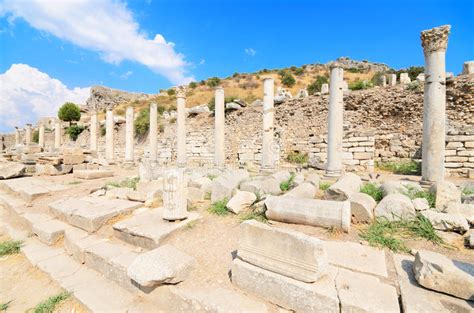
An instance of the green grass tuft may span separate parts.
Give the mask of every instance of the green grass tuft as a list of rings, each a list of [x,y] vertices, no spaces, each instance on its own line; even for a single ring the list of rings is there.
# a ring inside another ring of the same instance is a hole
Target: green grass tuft
[[[0,243],[0,256],[2,256],[19,253],[22,245],[22,241],[10,240],[3,242]]]
[[[227,202],[228,202],[227,198],[223,199],[223,200],[212,203],[208,210],[208,212],[215,215],[224,216],[229,214],[230,213],[226,208]]]
[[[67,184],[71,185],[75,185],[80,184],[83,182],[81,181],[72,181]]]
[[[423,198],[427,200],[430,208],[434,208],[436,203],[436,196],[435,194],[428,191],[422,190],[421,191],[407,184],[406,189],[407,187],[407,192],[402,193],[412,200],[418,198]]]
[[[37,313],[51,313],[55,310],[54,309],[60,302],[65,300],[70,297],[71,294],[67,292],[64,292],[57,295],[49,297],[49,298],[44,301],[40,303],[34,308],[34,312]]]
[[[373,198],[374,200],[378,202],[382,200],[383,198],[383,191],[381,187],[376,185],[377,184],[371,183],[370,182],[365,184],[361,187],[360,192],[367,194]]]
[[[287,159],[288,162],[298,164],[304,164],[308,163],[309,158],[307,153],[297,152],[296,152],[293,151],[288,154]]]
[[[319,187],[320,190],[324,191],[328,189],[331,185],[330,183],[326,182],[320,182]]]
[[[239,216],[239,217],[241,221],[252,220],[256,220],[263,223],[268,223],[268,220],[264,212],[251,209],[250,210],[242,212]]]
[[[290,190],[293,186],[294,184],[294,180],[296,175],[293,173],[291,173],[289,179],[281,183],[280,184],[280,188],[282,191],[286,191]]]
[[[105,186],[107,188],[111,187],[122,188],[131,188],[135,190],[140,179],[139,177],[136,177],[132,178],[127,178],[119,182],[107,182]]]
[[[474,194],[474,185],[466,185],[462,190],[462,194],[465,196],[469,195]]]
[[[0,311],[5,312],[6,312],[13,300],[3,303],[0,304]]]
[[[382,247],[386,247],[395,252],[409,252],[410,249],[405,244],[404,239],[424,239],[439,245],[446,245],[442,239],[436,232],[429,220],[420,214],[411,220],[390,221],[384,218],[377,218],[367,229],[360,231],[359,236],[363,239],[369,242],[370,246]]]
[[[411,161],[399,162],[398,162],[377,163],[377,167],[380,169],[390,171],[396,174],[409,175],[421,175],[421,162],[418,162],[414,160],[409,160]]]

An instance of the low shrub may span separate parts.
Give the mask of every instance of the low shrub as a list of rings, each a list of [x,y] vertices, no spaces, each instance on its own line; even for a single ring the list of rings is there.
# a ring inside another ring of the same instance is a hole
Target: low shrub
[[[0,257],[2,256],[19,253],[22,245],[23,244],[22,241],[14,240],[6,240],[8,241],[1,242],[0,245]]]
[[[393,162],[377,163],[377,167],[380,169],[390,171],[396,174],[409,175],[421,175],[421,162],[415,161],[416,160],[411,160],[409,161]]]
[[[324,191],[328,189],[331,185],[330,183],[326,182],[320,182],[319,187],[320,190]]]
[[[294,180],[296,175],[293,173],[291,173],[289,179],[280,183],[280,189],[283,191],[287,191],[294,187]]]
[[[348,88],[351,90],[360,90],[367,89],[371,87],[373,87],[372,82],[370,82],[358,80],[358,81],[353,82],[349,84]]]
[[[321,91],[321,88],[324,83],[328,83],[329,81],[328,77],[326,76],[317,75],[315,79],[307,88],[309,94],[312,95],[316,93]]]
[[[176,92],[174,88],[171,88],[167,90],[167,94],[170,96],[172,96],[176,94]]]
[[[409,185],[406,186],[407,191],[402,194],[407,195],[410,199],[423,198],[427,200],[430,207],[430,208],[434,208],[436,204],[436,196],[435,194],[428,191],[422,190],[417,189]]]
[[[309,158],[307,153],[298,152],[294,151],[292,151],[288,154],[287,159],[287,161],[291,163],[301,164],[305,164],[307,163]]]
[[[107,182],[105,186],[107,188],[105,189],[116,188],[131,188],[135,190],[140,179],[139,177],[134,177],[132,178],[125,178],[124,180],[117,182]]]
[[[39,131],[37,130],[35,130],[32,135],[32,140],[33,142],[38,143],[39,141]]]
[[[83,126],[75,125],[71,125],[66,129],[66,133],[70,138],[71,140],[76,141],[79,135],[84,131],[85,127]]]
[[[208,210],[209,213],[220,216],[228,215],[230,213],[227,209],[226,206],[228,202],[227,198],[224,198],[223,200],[212,203]]]
[[[212,88],[212,87],[216,87],[220,84],[221,80],[217,77],[212,77],[208,79],[206,83],[207,85],[208,86]]]
[[[69,298],[71,294],[68,292],[64,292],[48,298],[48,299],[44,301],[37,305],[34,309],[34,313],[50,313],[54,312],[57,305],[61,302]]]
[[[367,194],[373,198],[374,200],[378,202],[382,200],[384,195],[383,191],[381,187],[376,185],[377,184],[371,183],[370,182],[365,184],[361,187],[360,192]]]
[[[189,86],[192,90],[193,89],[197,87],[197,83],[195,82],[191,82],[190,84],[189,82]]]

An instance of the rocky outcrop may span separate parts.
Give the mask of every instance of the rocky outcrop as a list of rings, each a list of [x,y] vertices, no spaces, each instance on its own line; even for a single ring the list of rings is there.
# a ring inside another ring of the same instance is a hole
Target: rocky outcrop
[[[132,93],[115,89],[110,88],[101,86],[91,86],[90,96],[87,100],[85,105],[82,109],[87,112],[96,110],[98,111],[102,111],[108,108],[115,108],[117,105],[125,103],[130,103],[135,101],[148,100],[152,97],[152,95],[141,93]]]

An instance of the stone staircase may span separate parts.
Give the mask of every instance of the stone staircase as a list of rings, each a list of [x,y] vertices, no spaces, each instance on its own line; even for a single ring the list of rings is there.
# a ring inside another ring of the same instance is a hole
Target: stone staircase
[[[179,285],[161,285],[155,288],[143,288],[128,276],[127,269],[138,256],[158,247],[162,244],[162,240],[171,234],[177,232],[189,223],[200,218],[197,213],[192,212],[187,220],[163,227],[160,210],[137,209],[142,205],[137,202],[115,199],[102,199],[91,197],[67,198],[56,201],[49,204],[49,212],[38,213],[31,202],[37,199],[60,192],[68,187],[54,184],[47,184],[34,178],[23,178],[0,182],[0,226],[11,238],[23,241],[22,251],[31,263],[46,273],[61,286],[68,291],[89,310],[95,312],[190,312],[266,312],[268,306],[232,290],[204,287],[199,290],[191,290]],[[113,236],[108,236],[101,230],[106,225],[110,225],[118,216],[126,216],[113,226]]]

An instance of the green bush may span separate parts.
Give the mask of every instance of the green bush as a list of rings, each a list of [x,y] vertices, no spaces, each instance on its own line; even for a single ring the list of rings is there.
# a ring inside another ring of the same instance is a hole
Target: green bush
[[[227,198],[224,198],[223,200],[212,203],[208,210],[209,213],[216,215],[222,216],[226,215],[230,213],[227,209],[226,206],[228,201]]]
[[[36,143],[40,142],[39,141],[39,131],[37,130],[36,129],[33,133],[32,137],[32,141]]]
[[[288,180],[285,181],[280,183],[280,189],[283,191],[287,191],[291,189],[294,185],[294,180],[296,175],[293,173],[292,172]]]
[[[8,241],[1,242],[0,245],[0,257],[2,257],[6,255],[15,254],[19,253],[21,248],[23,244],[22,241],[12,240],[6,240]]]
[[[74,121],[79,121],[80,117],[81,117],[80,108],[75,104],[70,102],[66,102],[66,103],[62,105],[58,112],[58,117],[60,120],[69,122]]]
[[[167,90],[167,94],[170,96],[176,95],[175,94],[176,92],[174,88],[171,88]]]
[[[351,90],[360,90],[367,89],[373,86],[372,83],[373,82],[370,82],[358,80],[358,81],[353,82],[349,84],[348,88]]]
[[[312,95],[316,93],[321,91],[321,88],[324,83],[328,83],[329,81],[328,77],[324,76],[318,75],[315,79],[307,88],[309,94]]]
[[[106,127],[104,126],[100,126],[100,134],[102,137],[106,135]]]
[[[210,111],[214,112],[215,108],[215,97],[213,97],[209,100],[208,105],[208,107]],[[232,102],[237,99],[239,98],[235,96],[230,95],[232,96],[225,96],[224,102],[225,104],[228,103]]]
[[[150,113],[149,108],[145,108],[140,111],[134,123],[136,136],[141,137],[145,136],[149,129]],[[158,110],[157,110],[160,114],[165,110],[163,106],[158,106]],[[159,123],[159,120],[160,119],[159,115],[157,119]],[[161,127],[160,130],[161,132]]]
[[[466,185],[462,190],[462,194],[465,196],[469,195],[474,194],[474,185]]]
[[[373,183],[366,183],[361,187],[360,192],[367,194],[372,197],[375,201],[379,202],[383,197],[383,191],[381,187]]]
[[[305,153],[292,151],[288,154],[287,159],[287,161],[291,163],[301,164],[305,164],[307,163],[309,158],[307,153]]]
[[[435,194],[428,191],[416,189],[416,188],[409,185],[406,186],[407,191],[403,193],[405,195],[411,199],[422,198],[426,199],[428,203],[430,208],[435,208],[436,202],[436,196]]]
[[[352,73],[363,73],[364,71],[364,70],[354,67],[346,69],[347,72]]]
[[[405,88],[408,90],[415,91],[421,91],[421,84],[416,80],[412,81],[411,83],[407,84]]]
[[[83,131],[86,128],[83,126],[76,125],[72,125],[66,129],[66,134],[69,135],[70,139],[74,141],[76,141],[78,137]]]
[[[206,86],[212,87],[210,88],[215,87],[216,87],[220,84],[221,80],[217,77],[212,77],[208,79],[206,84],[208,85]]]
[[[422,66],[411,66],[404,71],[407,72],[409,76],[412,81],[416,79],[419,74],[424,73],[424,67]]]
[[[421,175],[421,162],[415,161],[416,160],[411,160],[409,161],[399,162],[395,162],[377,163],[377,167],[380,169],[390,171],[396,174],[409,175]]]
[[[381,86],[382,84],[382,77],[386,74],[383,72],[376,72],[371,79],[371,81],[372,85],[377,86]]]
[[[297,68],[293,71],[294,73],[294,74],[299,76],[304,74],[304,69],[302,68]]]
[[[282,84],[287,87],[293,87],[296,83],[296,81],[294,77],[290,72],[284,71],[280,73],[281,79]]]
[[[190,88],[193,89],[197,87],[197,83],[195,82],[191,82],[189,85]]]

